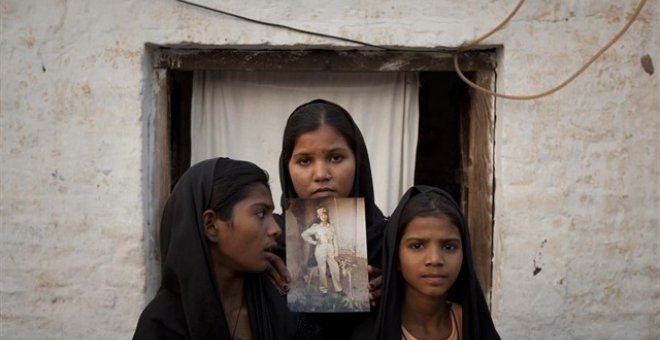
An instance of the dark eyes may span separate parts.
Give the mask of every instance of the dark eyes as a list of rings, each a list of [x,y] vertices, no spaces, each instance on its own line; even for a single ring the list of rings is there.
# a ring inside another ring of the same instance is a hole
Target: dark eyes
[[[313,160],[311,157],[308,157],[304,156],[306,157],[301,157],[297,159],[296,164],[300,165],[301,166],[310,166]],[[345,156],[341,154],[333,154],[328,157],[328,161],[332,163],[338,163],[342,162],[345,158]]]
[[[334,163],[338,163],[345,159],[343,155],[340,155],[336,154],[338,155],[333,155],[330,157],[330,161]]]
[[[451,252],[459,250],[460,248],[459,244],[454,242],[449,242],[451,243],[446,243],[441,246],[443,250],[449,251]],[[423,242],[413,242],[408,244],[408,248],[414,250],[421,250],[425,248],[425,246]]]
[[[264,208],[257,211],[256,214],[257,218],[261,219],[265,219],[272,211],[272,210]]]
[[[302,157],[297,160],[297,164],[302,165],[300,166],[305,166],[311,164],[311,159],[308,157]]]

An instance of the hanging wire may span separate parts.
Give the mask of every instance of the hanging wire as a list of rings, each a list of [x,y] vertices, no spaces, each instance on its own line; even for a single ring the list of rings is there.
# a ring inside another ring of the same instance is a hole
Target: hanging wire
[[[258,20],[215,8],[210,7],[184,0],[176,0],[177,1],[189,5],[236,18],[258,24],[292,31],[300,33],[359,45],[385,51],[410,52],[430,52],[439,49],[443,49],[448,50],[452,49],[457,50],[454,56],[454,68],[458,75],[466,84],[475,89],[493,96],[507,99],[518,100],[529,100],[536,99],[547,96],[556,92],[563,88],[573,81],[580,75],[604,53],[608,49],[621,38],[638,17],[647,1],[648,0],[640,0],[638,5],[633,14],[620,31],[603,47],[591,58],[567,79],[558,85],[548,90],[536,94],[526,95],[514,95],[495,92],[480,86],[470,80],[464,75],[459,66],[459,55],[469,50],[501,29],[512,19],[525,2],[525,0],[520,0],[510,14],[498,25],[480,37],[458,47],[459,48],[439,46],[435,48],[424,49],[414,48],[388,47],[339,36],[301,29],[286,25]]]
[[[177,1],[192,6],[200,8],[217,13],[225,15],[261,25],[283,29],[309,35],[316,36],[363,46],[385,51],[414,52],[428,52],[440,49],[451,50],[455,47],[439,46],[432,48],[423,49],[417,48],[393,47],[387,47],[349,38],[302,29],[291,26],[259,20],[243,16],[230,12],[207,6],[184,0],[175,0]]]
[[[509,16],[498,26],[484,35],[460,47],[458,52],[454,56],[454,67],[459,77],[472,88],[497,97],[515,100],[529,100],[536,99],[547,96],[556,92],[563,88],[576,79],[580,75],[604,53],[608,49],[621,38],[637,18],[645,4],[647,0],[641,0],[633,14],[621,30],[603,47],[591,58],[567,79],[558,85],[545,91],[536,94],[526,95],[513,95],[495,92],[480,86],[467,78],[460,69],[458,61],[460,53],[473,47],[496,32],[508,23],[522,5],[525,0],[521,0]]]

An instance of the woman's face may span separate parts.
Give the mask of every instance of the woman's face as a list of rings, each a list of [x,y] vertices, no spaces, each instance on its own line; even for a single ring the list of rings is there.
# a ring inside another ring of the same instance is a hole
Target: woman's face
[[[249,192],[246,198],[240,201],[233,207],[231,220],[226,222],[216,218],[215,222],[219,230],[219,239],[217,244],[223,266],[242,272],[259,272],[265,270],[268,264],[266,253],[276,246],[275,238],[281,233],[281,229],[274,220],[272,212],[274,207],[270,191],[264,184],[256,183],[247,188]]]
[[[445,297],[449,289],[457,279],[462,265],[463,255],[461,238],[458,227],[452,224],[447,217],[415,217],[407,226],[402,236],[399,249],[400,269],[406,284],[406,294],[420,295],[425,297],[434,298]]]
[[[295,190],[298,196],[303,199],[329,197],[348,197],[351,192],[355,175],[355,156],[344,137],[333,128],[327,125],[323,125],[314,131],[305,133],[299,136],[293,149],[292,156],[288,164],[289,173]]]

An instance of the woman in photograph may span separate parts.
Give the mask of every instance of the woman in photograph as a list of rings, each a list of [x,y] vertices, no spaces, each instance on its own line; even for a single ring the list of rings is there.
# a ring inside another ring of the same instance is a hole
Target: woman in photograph
[[[315,247],[314,253],[318,268],[320,285],[319,289],[322,294],[328,294],[328,287],[326,271],[329,267],[334,290],[338,294],[343,295],[343,290],[341,284],[339,266],[337,260],[339,253],[336,231],[329,219],[328,210],[324,207],[319,207],[316,211],[319,222],[313,224],[301,234],[302,239]]]

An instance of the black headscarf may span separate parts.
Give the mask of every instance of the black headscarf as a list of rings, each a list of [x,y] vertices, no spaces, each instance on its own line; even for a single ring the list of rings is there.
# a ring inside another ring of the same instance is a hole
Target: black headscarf
[[[205,210],[209,209],[214,179],[223,176],[226,170],[238,161],[225,158],[217,158],[200,162],[192,167],[181,177],[170,196],[165,206],[161,223],[160,243],[162,264],[162,282],[156,296],[142,312],[133,339],[230,339],[230,334],[215,280],[206,239],[203,229],[202,215]],[[300,326],[298,315],[288,311],[285,300],[280,296],[268,277],[262,273],[246,275],[244,282],[244,291],[253,339],[289,339],[296,338],[296,328]]]
[[[383,293],[379,310],[373,328],[362,334],[371,334],[374,339],[401,340],[401,311],[403,294],[405,283],[397,266],[396,258],[398,258],[399,234],[401,212],[411,198],[421,193],[434,192],[443,197],[460,218],[459,228],[461,237],[463,254],[463,263],[458,278],[448,293],[448,300],[460,304],[463,312],[462,340],[501,339],[496,331],[483,294],[475,274],[472,259],[469,234],[466,220],[458,205],[446,191],[432,187],[419,185],[411,188],[405,193],[388,222],[385,232],[383,247]]]
[[[375,203],[373,184],[369,159],[366,144],[359,128],[347,111],[336,104],[322,99],[317,99],[301,105],[293,111],[288,120],[287,125],[294,115],[299,114],[299,110],[304,107],[311,104],[323,104],[335,106],[338,110],[326,114],[342,114],[350,124],[352,129],[351,134],[354,140],[354,145],[350,145],[354,152],[356,167],[352,190],[348,197],[363,197],[365,202],[366,229],[368,252],[368,257],[369,263],[377,267],[380,266],[380,262],[383,230],[385,225],[385,217]],[[281,201],[283,212],[288,206],[287,199],[298,197],[292,182],[288,168],[288,162],[292,155],[287,155],[283,144],[283,149],[280,156],[279,165],[280,182],[282,187],[282,197]]]

